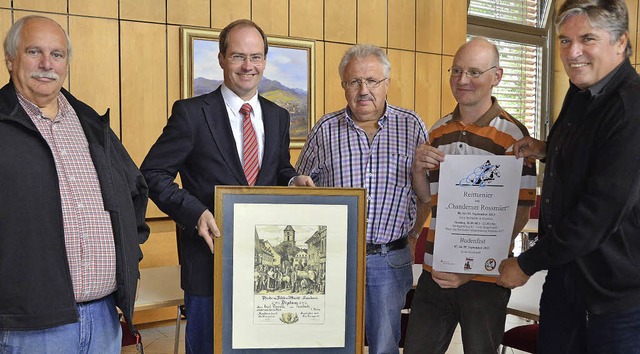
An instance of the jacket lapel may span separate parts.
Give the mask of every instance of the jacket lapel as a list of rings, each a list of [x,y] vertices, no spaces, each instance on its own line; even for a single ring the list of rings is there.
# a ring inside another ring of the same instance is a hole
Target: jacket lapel
[[[213,142],[221,153],[221,157],[229,167],[229,169],[240,185],[247,185],[248,183],[244,174],[241,162],[237,153],[237,147],[232,132],[226,107],[222,96],[220,86],[215,91],[204,97],[204,116],[210,132],[213,138]]]
[[[267,182],[262,182],[261,177],[265,178],[271,174],[271,171],[266,171],[271,166],[279,166],[278,162],[272,160],[279,158],[278,154],[279,146],[278,147],[279,136],[281,129],[279,126],[278,112],[270,105],[264,103],[265,99],[261,96],[258,97],[262,108],[263,122],[265,134],[264,151],[261,163],[260,173],[259,173],[256,181],[256,185],[263,185]]]

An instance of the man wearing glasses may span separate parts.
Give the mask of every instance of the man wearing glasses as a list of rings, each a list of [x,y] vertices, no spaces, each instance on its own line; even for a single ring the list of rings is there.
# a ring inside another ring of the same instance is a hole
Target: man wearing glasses
[[[181,284],[185,292],[185,303],[188,314],[185,343],[187,353],[213,353],[213,238],[221,236],[213,215],[213,193],[216,185],[259,185],[263,186],[284,185],[314,185],[309,177],[298,175],[290,164],[289,141],[289,112],[257,94],[257,88],[266,65],[267,39],[260,27],[248,20],[236,20],[221,31],[218,61],[224,73],[224,83],[215,91],[201,96],[177,101],[165,128],[143,162],[141,169],[149,185],[151,199],[183,229],[180,239],[180,253],[182,265]],[[181,177],[182,188],[174,180],[179,172]]]
[[[380,48],[369,45],[357,45],[346,51],[339,65],[339,72],[348,106],[339,111],[325,115],[314,127],[296,165],[298,172],[311,177],[316,185],[328,187],[351,187],[366,188],[368,195],[366,250],[367,254],[366,283],[365,327],[370,354],[399,352],[401,310],[405,302],[405,297],[412,285],[412,258],[416,240],[428,214],[428,204],[420,203],[411,187],[411,165],[417,147],[427,141],[427,132],[423,122],[415,112],[387,104],[386,97],[390,81],[390,63],[384,51]]]
[[[420,199],[437,198],[440,163],[445,160],[447,154],[488,155],[513,155],[513,144],[520,139],[529,135],[526,128],[501,108],[495,98],[491,96],[493,87],[499,84],[503,75],[496,46],[483,38],[477,37],[459,47],[449,71],[451,90],[458,104],[452,113],[437,121],[429,132],[430,142],[420,146],[416,154],[413,171],[413,186]],[[496,353],[502,339],[510,290],[496,285],[496,277],[440,272],[432,269],[432,265],[437,205],[433,205],[431,225],[427,239],[424,268],[413,299],[404,353],[446,353],[456,326],[460,323],[464,353]],[[535,203],[536,168],[523,166],[518,204],[513,233],[513,238],[521,231],[528,219],[530,206]]]
[[[538,353],[640,353],[640,157],[640,77],[631,63],[633,37],[629,36],[629,9],[625,0],[567,0],[558,9],[555,21],[559,43],[559,56],[570,82],[561,110],[545,142],[527,137],[515,144],[514,150],[520,158],[534,157],[545,163],[538,241],[535,246],[515,258],[504,260],[499,267],[500,275],[498,284],[510,288],[521,286],[537,271],[548,269],[540,301],[540,323],[537,347]]]

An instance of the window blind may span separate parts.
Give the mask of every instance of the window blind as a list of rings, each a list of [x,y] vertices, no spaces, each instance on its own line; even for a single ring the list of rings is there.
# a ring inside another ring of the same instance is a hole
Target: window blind
[[[541,26],[539,12],[540,14],[540,6],[542,1],[536,0],[471,0],[469,4],[468,14],[492,19],[514,23],[528,26],[537,27]]]
[[[500,55],[500,64],[504,71],[502,80],[498,86],[494,88],[493,93],[503,108],[526,126],[532,136],[538,138],[540,110],[540,84],[541,50],[538,46],[488,38],[497,45]]]

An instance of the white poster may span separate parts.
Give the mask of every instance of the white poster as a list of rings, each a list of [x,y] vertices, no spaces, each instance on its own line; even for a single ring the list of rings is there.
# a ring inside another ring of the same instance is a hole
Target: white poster
[[[248,204],[236,203],[234,207],[234,251],[232,349],[266,348],[329,347],[344,347],[346,291],[347,205],[267,204]]]
[[[440,175],[438,187],[437,213],[433,265],[433,269],[447,272],[492,275],[498,275],[497,265],[508,256],[516,213],[522,170],[522,159],[517,159],[513,156],[475,155],[447,155],[444,162],[440,165]]]

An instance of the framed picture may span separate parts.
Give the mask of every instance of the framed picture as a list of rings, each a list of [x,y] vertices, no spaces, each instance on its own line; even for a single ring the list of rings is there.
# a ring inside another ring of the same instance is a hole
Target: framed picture
[[[288,110],[290,114],[290,147],[302,148],[315,121],[315,97],[314,93],[315,83],[315,41],[309,40],[268,36],[269,49],[267,55],[267,64],[261,81],[258,87],[259,94]],[[182,99],[203,94],[213,91],[223,82],[223,73],[218,61],[220,31],[208,29],[202,29],[181,27],[181,93]]]
[[[319,353],[363,353],[364,342],[365,220],[365,189],[222,186],[215,186],[215,214],[222,236],[215,240],[214,273],[214,353],[276,353],[280,354]]]

